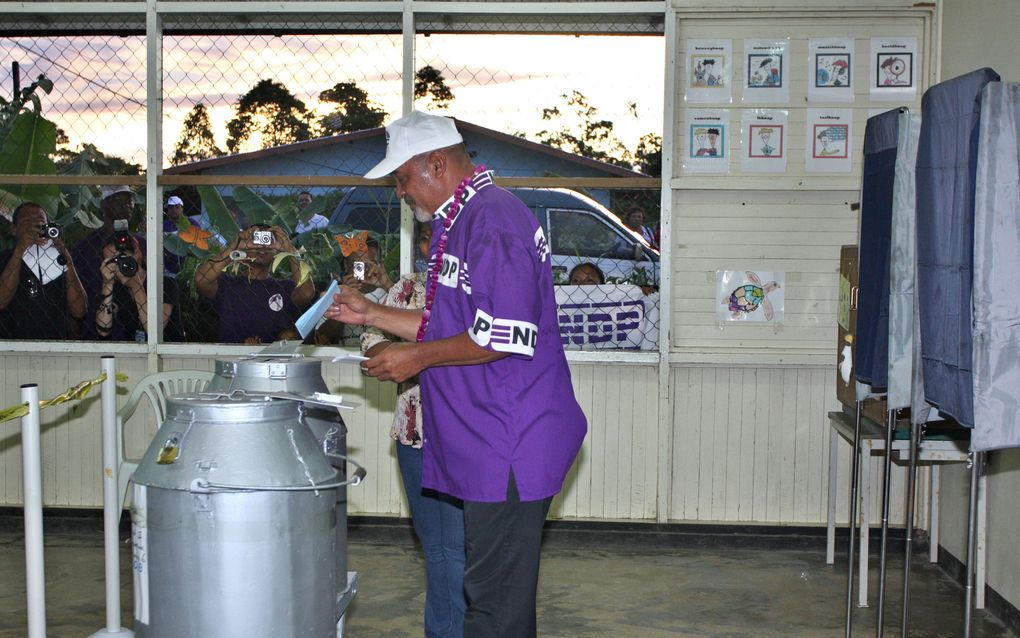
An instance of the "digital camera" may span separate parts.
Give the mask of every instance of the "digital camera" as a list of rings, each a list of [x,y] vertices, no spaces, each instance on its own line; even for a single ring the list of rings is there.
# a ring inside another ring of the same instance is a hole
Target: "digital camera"
[[[252,244],[259,246],[271,246],[273,242],[273,234],[271,230],[254,230],[252,238]]]
[[[128,224],[127,220],[114,220],[114,243],[117,253],[113,259],[123,277],[132,277],[137,273],[139,266],[137,261],[131,253],[133,252],[134,240],[128,229]]]
[[[52,239],[56,239],[60,237],[61,231],[61,227],[57,224],[53,222],[40,226],[40,237]]]

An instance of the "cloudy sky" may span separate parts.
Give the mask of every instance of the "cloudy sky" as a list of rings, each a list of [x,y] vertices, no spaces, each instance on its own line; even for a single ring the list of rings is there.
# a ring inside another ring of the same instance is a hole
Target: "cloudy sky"
[[[441,70],[455,96],[449,114],[504,132],[533,133],[549,126],[541,121],[541,108],[564,105],[560,95],[579,90],[599,112],[599,117],[613,121],[618,135],[631,150],[642,134],[662,131],[663,38],[646,36],[435,35],[418,38],[416,68],[429,64]],[[322,36],[166,37],[164,53],[164,156],[171,154],[188,111],[200,100],[209,107],[218,144],[226,146],[225,123],[233,116],[233,102],[262,78],[281,82],[311,108],[325,112],[317,102],[317,94],[339,82],[355,82],[392,116],[400,112],[400,36]],[[44,114],[68,132],[74,148],[83,142],[93,143],[105,152],[143,163],[145,155],[145,108],[144,37],[100,37],[84,38],[1,38],[0,47],[4,60],[20,62],[23,85],[43,72],[54,81],[54,92],[43,101]],[[8,96],[13,81],[9,64],[0,71],[0,90]]]

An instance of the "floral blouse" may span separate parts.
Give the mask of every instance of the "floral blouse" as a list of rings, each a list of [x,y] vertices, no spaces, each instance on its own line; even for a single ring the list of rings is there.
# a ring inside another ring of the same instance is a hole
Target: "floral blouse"
[[[410,445],[415,448],[421,448],[423,444],[421,394],[417,378],[412,378],[398,385],[398,394],[391,431],[391,437],[404,445]],[[403,309],[419,309],[424,307],[426,273],[414,273],[403,275],[390,289],[381,303],[387,306]],[[374,328],[366,328],[360,337],[362,354],[381,342],[397,342],[399,338]]]

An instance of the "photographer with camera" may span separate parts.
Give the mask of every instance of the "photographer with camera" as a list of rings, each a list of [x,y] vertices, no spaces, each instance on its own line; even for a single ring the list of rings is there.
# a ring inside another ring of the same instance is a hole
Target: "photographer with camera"
[[[103,217],[103,225],[78,242],[71,251],[73,261],[78,270],[89,304],[88,317],[95,317],[100,298],[100,292],[103,280],[101,269],[104,262],[104,250],[114,234],[114,223],[119,222],[126,228],[135,207],[134,194],[130,187],[125,185],[101,186],[102,200],[100,206]],[[81,327],[81,339],[99,339],[94,320],[87,320]],[[146,247],[144,236],[132,232],[131,235],[138,244],[140,250],[144,255]]]
[[[85,316],[87,303],[86,295],[69,253],[60,236],[60,227],[49,222],[47,214],[39,204],[25,201],[13,211],[12,218],[15,247],[0,254],[0,339],[35,339],[58,340],[68,339],[70,320],[79,320]]]
[[[310,277],[302,283],[298,259],[289,257],[291,279],[274,278],[271,271],[274,259],[279,252],[294,253],[295,249],[289,238],[278,226],[254,225],[244,230],[217,255],[199,266],[195,275],[195,286],[201,296],[211,301],[219,316],[218,341],[225,343],[270,343],[279,339],[299,338],[293,324],[300,311],[308,307],[315,298],[315,287]],[[238,264],[241,268],[236,276],[224,272],[232,264]]]
[[[126,223],[117,220],[112,238],[103,248],[101,269],[102,285],[95,313],[95,330],[100,339],[146,342],[147,310],[146,273],[144,256],[136,239],[126,228]],[[177,281],[172,277],[163,276],[163,299],[161,320],[164,341],[182,341]]]

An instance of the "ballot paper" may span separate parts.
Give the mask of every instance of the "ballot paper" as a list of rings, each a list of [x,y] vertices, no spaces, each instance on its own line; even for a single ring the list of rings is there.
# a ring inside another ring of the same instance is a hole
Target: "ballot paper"
[[[322,296],[296,321],[295,325],[303,340],[307,338],[322,320],[325,312],[333,302],[334,296],[338,290],[338,284],[336,280],[333,280],[323,296]]]
[[[364,356],[349,354],[345,354],[343,355],[338,355],[331,360],[334,362],[339,362],[359,364],[361,362],[366,361],[370,358]]]

